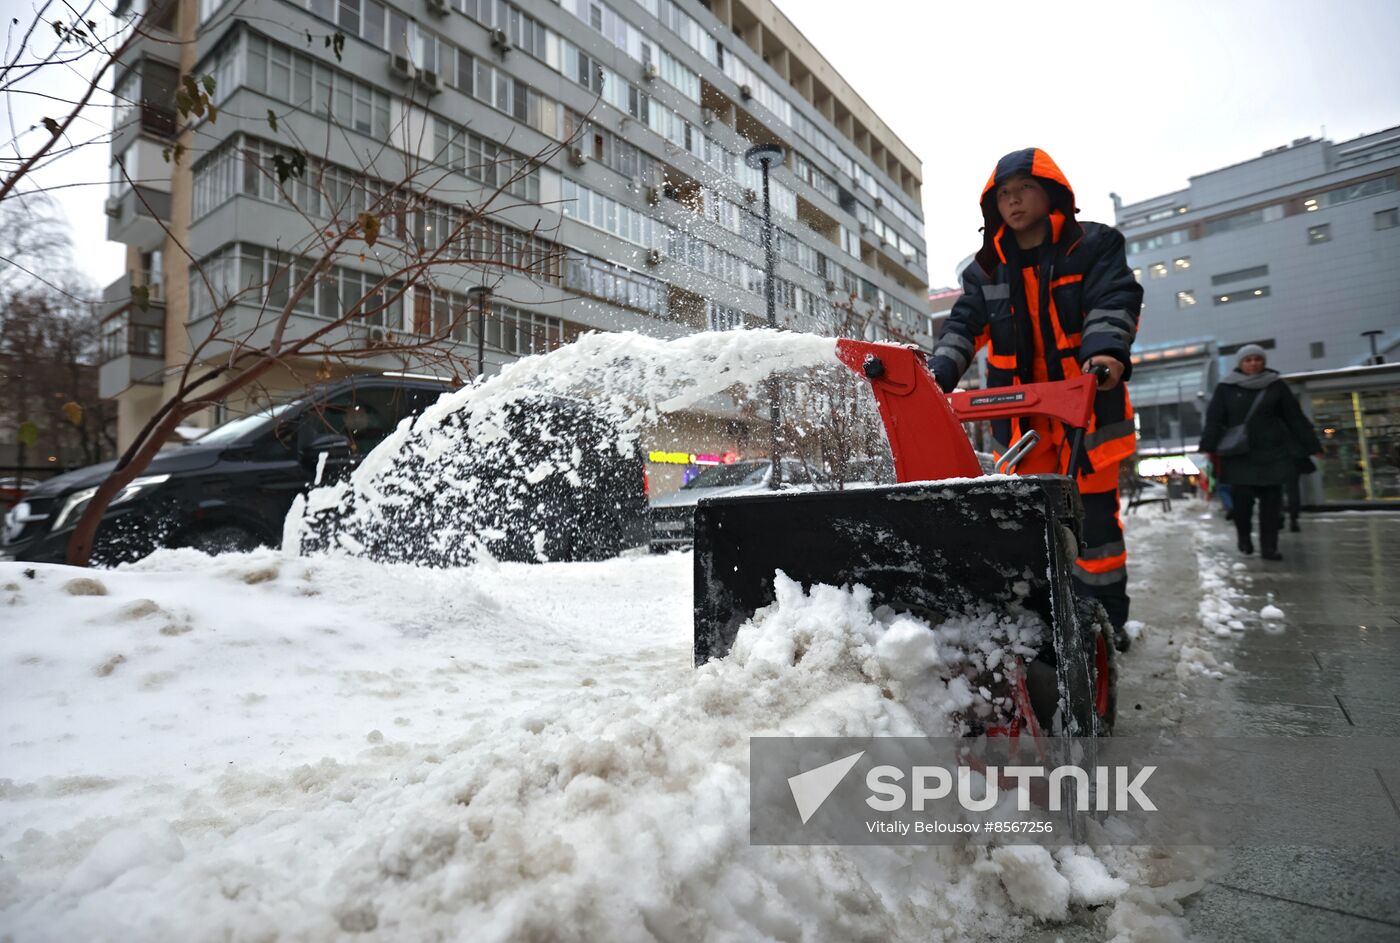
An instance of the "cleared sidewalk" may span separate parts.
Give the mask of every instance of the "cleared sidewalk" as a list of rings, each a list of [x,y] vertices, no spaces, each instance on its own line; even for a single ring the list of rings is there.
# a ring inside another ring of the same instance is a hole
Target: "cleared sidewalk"
[[[1283,533],[1281,563],[1237,554],[1232,527],[1215,516],[1201,520],[1195,535],[1200,557],[1229,563],[1229,582],[1245,594],[1237,603],[1245,611],[1259,612],[1270,600],[1286,614],[1280,630],[1265,631],[1255,625],[1222,648],[1237,670],[1222,680],[1203,679],[1193,684],[1183,728],[1197,734],[1225,736],[1400,736],[1400,513],[1341,513],[1304,516],[1301,534]],[[1255,941],[1400,941],[1400,804],[1393,821],[1376,823],[1378,847],[1369,849],[1274,846],[1237,849],[1229,855],[1215,880],[1186,907],[1194,939],[1251,943]],[[1395,801],[1400,799],[1400,782],[1395,773],[1377,773]],[[1182,504],[1200,518],[1203,504]]]

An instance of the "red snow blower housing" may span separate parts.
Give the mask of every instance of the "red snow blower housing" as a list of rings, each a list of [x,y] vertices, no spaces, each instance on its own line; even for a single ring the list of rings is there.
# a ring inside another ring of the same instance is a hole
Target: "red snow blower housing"
[[[695,515],[695,663],[727,654],[741,625],[774,599],[774,575],[779,571],[800,584],[865,585],[877,603],[918,615],[933,624],[945,617],[983,612],[1033,611],[1048,629],[1036,656],[997,673],[992,700],[1013,706],[991,722],[972,724],[973,732],[1094,736],[1110,732],[1114,710],[1114,667],[1109,621],[1098,602],[1073,593],[1071,571],[1079,547],[1082,509],[1072,474],[1003,477],[1037,441],[1031,431],[997,459],[997,475],[985,477],[961,423],[1019,416],[1043,415],[1065,423],[1070,432],[1064,471],[1086,468],[1083,441],[1092,411],[1098,376],[1089,373],[1070,380],[944,395],[939,389],[918,350],[898,345],[839,340],[838,359],[871,383],[892,451],[898,485],[839,491],[787,492],[701,500]]]

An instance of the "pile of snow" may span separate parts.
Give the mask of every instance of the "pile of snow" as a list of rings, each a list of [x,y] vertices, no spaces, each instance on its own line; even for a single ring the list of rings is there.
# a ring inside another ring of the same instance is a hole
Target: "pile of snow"
[[[298,552],[338,551],[383,561],[457,567],[488,557],[513,560],[586,559],[611,555],[627,543],[629,518],[644,515],[639,438],[665,415],[702,406],[726,406],[737,417],[773,376],[784,378],[783,387],[827,394],[800,400],[808,415],[786,414],[798,428],[823,423],[819,403],[865,382],[835,361],[835,339],[771,329],[698,333],[669,341],[630,333],[590,334],[553,352],[521,359],[465,388],[445,395],[419,417],[406,419],[358,467],[348,480],[315,490],[289,513],[283,546]],[[863,389],[857,399],[864,413],[875,415],[874,399]]]
[[[692,562],[688,554],[532,565],[471,553],[472,565],[440,569],[370,562],[359,538],[336,543],[340,555],[299,557],[309,519],[335,509],[369,534],[405,499],[466,488],[451,476],[465,448],[504,448],[529,482],[575,482],[588,462],[561,447],[546,461],[518,455],[496,419],[535,397],[585,401],[607,421],[604,448],[627,454],[649,423],[729,391],[752,391],[776,371],[831,371],[833,341],[805,335],[742,331],[664,342],[628,335],[592,336],[447,397],[388,437],[348,481],[317,491],[288,523],[287,551],[207,557],[195,551],[164,551],[124,569],[81,575],[62,567],[0,564],[0,661],[7,677],[0,703],[0,935],[17,939],[322,940],[345,938],[515,940],[1008,939],[1037,924],[1080,918],[1092,906],[1106,931],[1122,939],[1180,939],[1180,900],[1200,887],[1198,855],[1121,847],[768,847],[749,844],[748,738],[761,735],[918,736],[954,733],[968,715],[995,709],[985,684],[1041,630],[1025,618],[990,612],[933,625],[874,606],[866,590],[780,583],[777,601],[741,628],[730,656],[692,668]],[[445,546],[469,543],[472,534],[441,534]]]
[[[1227,640],[1246,630],[1245,617],[1249,614],[1243,603],[1247,596],[1235,583],[1244,579],[1235,573],[1222,555],[1204,540],[1202,531],[1196,530],[1197,569],[1201,593],[1198,609],[1200,624],[1191,641],[1181,644],[1177,675],[1183,682],[1194,675],[1219,680],[1236,671],[1233,664],[1214,650],[1218,640]]]
[[[1190,856],[1126,849],[756,847],[748,843],[747,738],[756,735],[918,735],[945,732],[978,696],[963,680],[968,642],[1013,632],[996,616],[932,626],[872,606],[864,592],[783,584],[778,601],[742,629],[729,658],[690,667],[689,555],[639,556],[592,564],[485,564],[459,570],[426,570],[347,559],[296,559],[269,552],[215,558],[174,550],[67,590],[71,570],[0,564],[8,622],[0,646],[8,680],[0,700],[0,926],[19,939],[330,939],[357,932],[373,939],[469,938],[474,940],[1008,938],[1038,920],[1060,921],[1101,903],[1125,939],[1161,922],[1169,933],[1200,864]]]

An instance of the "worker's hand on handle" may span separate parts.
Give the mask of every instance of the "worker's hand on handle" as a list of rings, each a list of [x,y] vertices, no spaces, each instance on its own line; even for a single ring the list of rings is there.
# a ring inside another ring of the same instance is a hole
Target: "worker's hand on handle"
[[[1124,364],[1116,358],[1108,355],[1098,355],[1090,358],[1083,363],[1083,373],[1095,372],[1099,375],[1098,386],[1099,390],[1109,390],[1114,388],[1119,382],[1124,371]]]

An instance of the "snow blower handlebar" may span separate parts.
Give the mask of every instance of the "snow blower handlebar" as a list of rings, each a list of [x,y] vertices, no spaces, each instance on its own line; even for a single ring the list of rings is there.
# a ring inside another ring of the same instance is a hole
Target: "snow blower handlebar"
[[[870,381],[885,426],[899,482],[926,481],[979,476],[983,473],[960,423],[965,422],[1038,415],[1062,421],[1070,427],[1070,468],[1079,469],[1088,463],[1083,448],[1084,433],[1092,415],[1099,370],[1069,380],[1021,385],[997,390],[965,391],[944,395],[927,368],[923,353],[908,346],[841,339],[837,343],[838,359]]]

